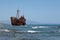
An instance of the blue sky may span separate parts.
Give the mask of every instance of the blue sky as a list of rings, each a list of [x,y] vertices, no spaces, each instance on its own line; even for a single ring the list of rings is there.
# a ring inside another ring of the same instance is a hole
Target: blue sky
[[[20,16],[23,15],[24,15],[28,22],[29,21],[33,21],[41,23],[48,23],[53,24],[51,23],[56,24],[54,23],[59,24],[60,24],[60,0],[0,0],[0,20],[10,20],[11,15],[12,16],[16,16],[16,11],[19,7],[20,11]]]

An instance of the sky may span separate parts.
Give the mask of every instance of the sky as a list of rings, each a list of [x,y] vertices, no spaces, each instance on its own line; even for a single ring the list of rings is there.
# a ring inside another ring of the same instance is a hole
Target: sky
[[[45,23],[50,24],[48,23],[53,24],[60,24],[60,0],[0,0],[0,21],[3,20],[10,20],[11,15],[12,16],[16,16],[16,10],[19,9],[20,11],[20,15],[19,13],[20,16],[23,15],[25,16],[27,22],[28,21],[33,21],[41,23]]]

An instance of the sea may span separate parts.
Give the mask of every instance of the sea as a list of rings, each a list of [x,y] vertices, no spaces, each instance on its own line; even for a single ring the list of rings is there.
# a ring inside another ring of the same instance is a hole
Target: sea
[[[60,40],[60,24],[29,24],[22,26],[23,25],[19,26],[14,26],[6,24],[0,24],[0,40]]]

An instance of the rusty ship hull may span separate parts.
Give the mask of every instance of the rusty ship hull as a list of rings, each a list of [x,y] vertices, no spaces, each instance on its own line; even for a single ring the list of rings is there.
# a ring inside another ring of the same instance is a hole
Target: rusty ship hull
[[[25,19],[18,19],[15,17],[11,17],[11,24],[14,25],[26,25]]]
[[[14,25],[26,25],[26,20],[24,16],[19,17],[19,15],[16,16],[18,17],[10,17],[11,21],[11,24]],[[19,10],[17,10],[17,15],[19,12]]]

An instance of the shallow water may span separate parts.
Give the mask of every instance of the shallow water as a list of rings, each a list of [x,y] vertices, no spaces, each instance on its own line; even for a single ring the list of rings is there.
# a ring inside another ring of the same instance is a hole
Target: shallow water
[[[6,25],[1,25],[0,23],[0,40],[60,40],[60,25],[36,25],[38,24],[34,25],[33,24],[31,25],[20,26],[16,26]]]

